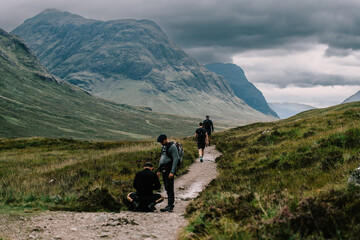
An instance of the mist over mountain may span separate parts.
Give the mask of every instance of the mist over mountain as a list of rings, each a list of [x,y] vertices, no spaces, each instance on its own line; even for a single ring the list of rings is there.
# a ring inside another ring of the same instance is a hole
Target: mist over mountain
[[[96,95],[116,102],[149,107],[155,111],[180,115],[201,117],[209,115],[216,119],[236,121],[242,123],[270,119],[264,115],[250,107],[237,97],[225,79],[207,70],[168,39],[164,32],[154,22],[147,20],[125,20],[101,21],[86,19],[77,15],[52,9],[48,9],[34,17],[27,20],[12,32],[23,38],[36,53],[40,60],[51,73]]]
[[[238,66],[234,64],[228,63],[227,64],[221,63],[212,63],[204,66],[211,71],[217,74],[225,77],[228,81],[236,96],[245,101],[248,105],[257,110],[265,114],[274,116],[275,118],[279,116],[270,108],[261,91],[255,87],[252,83],[249,82],[245,75],[244,71]]]
[[[343,101],[343,103],[351,102],[360,101],[360,89],[358,92],[348,98]]]
[[[163,131],[172,136],[186,136],[192,134],[200,119],[194,119],[157,113],[145,108],[135,107],[108,101],[93,96],[81,89],[59,79],[48,73],[25,43],[19,38],[0,29],[0,138],[36,137],[36,136],[56,138],[60,137],[84,139],[107,140],[141,139],[154,137]]]
[[[309,105],[296,103],[291,103],[287,102],[281,103],[272,102],[274,103],[269,103],[269,105],[278,115],[281,119],[283,119],[288,118],[297,114],[301,112],[313,109],[317,109],[314,107]]]

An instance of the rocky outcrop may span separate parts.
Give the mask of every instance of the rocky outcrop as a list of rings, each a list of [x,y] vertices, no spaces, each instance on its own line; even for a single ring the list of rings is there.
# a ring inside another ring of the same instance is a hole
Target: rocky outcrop
[[[360,167],[356,169],[351,173],[351,174],[348,180],[348,182],[356,185],[360,186]]]

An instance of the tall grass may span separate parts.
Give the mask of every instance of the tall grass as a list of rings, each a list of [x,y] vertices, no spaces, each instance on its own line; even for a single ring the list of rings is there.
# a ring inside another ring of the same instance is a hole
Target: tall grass
[[[190,224],[183,232],[182,237],[186,239],[339,239],[357,239],[360,235],[360,211],[356,210],[360,207],[360,189],[355,186],[348,185],[347,180],[351,172],[360,165],[360,102],[341,105],[326,109],[308,111],[286,120],[270,123],[259,123],[236,128],[213,136],[218,149],[224,154],[217,160],[220,175],[202,195],[187,208],[187,215],[190,220]]]
[[[132,181],[137,171],[141,170],[145,162],[151,162],[157,167],[160,154],[160,144],[150,141],[95,142],[63,139],[30,138],[32,139],[0,140],[0,207],[8,209],[9,207],[18,208],[59,209],[77,211],[116,211],[126,208],[126,194],[132,190]],[[186,150],[183,167],[179,170],[181,175],[196,158],[196,149],[194,144],[188,139],[181,140]]]

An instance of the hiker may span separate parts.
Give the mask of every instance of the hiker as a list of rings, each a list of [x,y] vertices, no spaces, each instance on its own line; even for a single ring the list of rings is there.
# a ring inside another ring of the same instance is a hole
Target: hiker
[[[160,176],[160,172],[162,173],[165,189],[167,193],[168,199],[168,205],[164,208],[159,211],[166,212],[172,212],[174,207],[175,198],[174,189],[174,177],[176,172],[176,168],[179,160],[179,156],[177,146],[172,142],[170,142],[165,134],[160,134],[157,139],[157,142],[161,143],[162,146],[161,151],[161,155],[159,163],[159,168],[157,172],[158,176]]]
[[[136,190],[136,193],[133,192],[128,194],[127,198],[132,205],[133,211],[137,211],[154,212],[156,204],[161,202],[165,199],[162,195],[153,193],[153,190],[160,190],[161,186],[158,176],[153,171],[154,167],[150,162],[146,162],[144,166],[144,170],[137,172],[137,173],[133,182],[133,186]]]
[[[208,135],[206,130],[203,126],[203,124],[201,121],[199,124],[199,128],[196,129],[194,138],[195,138],[196,141],[198,146],[200,162],[203,162],[204,151],[205,147],[208,143],[209,140]]]
[[[214,132],[214,127],[212,122],[209,118],[209,116],[206,116],[206,118],[203,122],[203,125],[207,132],[208,138],[208,146],[210,146],[210,137],[212,132]]]

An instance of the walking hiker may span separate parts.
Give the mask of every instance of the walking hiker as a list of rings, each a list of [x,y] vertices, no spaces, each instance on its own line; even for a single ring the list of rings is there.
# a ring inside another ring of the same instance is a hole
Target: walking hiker
[[[162,146],[161,151],[161,155],[159,163],[159,168],[157,172],[158,176],[160,176],[160,172],[162,173],[165,189],[167,193],[168,199],[168,205],[164,208],[159,211],[166,212],[172,212],[174,207],[175,198],[174,187],[174,177],[176,172],[176,168],[180,160],[178,150],[176,146],[173,142],[170,142],[165,134],[160,134],[157,139],[157,142],[161,143]]]
[[[133,211],[139,211],[154,212],[156,204],[161,202],[165,199],[162,195],[153,193],[153,190],[160,190],[161,186],[158,176],[153,172],[153,166],[150,162],[146,162],[144,166],[144,170],[137,172],[137,173],[133,182],[133,187],[136,189],[136,193],[133,192],[128,194],[127,198],[132,205]]]
[[[208,139],[208,144],[210,147],[210,137],[212,132],[214,132],[214,127],[212,122],[209,118],[209,116],[206,116],[206,118],[203,122],[203,125],[207,132],[208,137],[209,141]]]
[[[203,124],[201,121],[199,124],[199,128],[197,128],[195,132],[195,136],[194,136],[198,146],[200,162],[203,162],[204,151],[205,147],[208,143],[209,142],[208,135],[206,130],[203,126]]]

